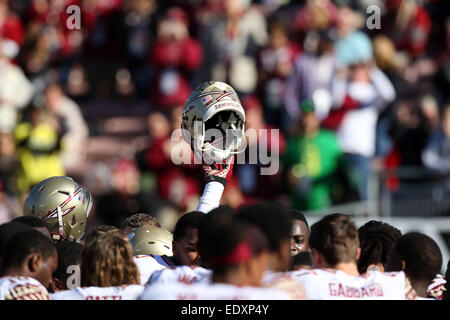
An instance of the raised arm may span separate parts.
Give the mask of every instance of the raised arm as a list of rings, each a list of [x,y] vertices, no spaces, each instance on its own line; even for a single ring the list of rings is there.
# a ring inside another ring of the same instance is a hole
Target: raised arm
[[[220,205],[220,201],[227,182],[231,177],[234,164],[234,155],[229,160],[225,159],[223,165],[221,162],[220,164],[214,163],[211,165],[206,164],[202,165],[203,172],[206,183],[204,190],[197,208],[197,210],[205,213],[209,212]]]

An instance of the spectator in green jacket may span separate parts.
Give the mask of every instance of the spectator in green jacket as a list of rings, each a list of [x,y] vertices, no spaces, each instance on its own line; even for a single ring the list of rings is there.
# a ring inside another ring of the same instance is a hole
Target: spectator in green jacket
[[[310,210],[328,207],[332,204],[332,190],[336,180],[336,176],[341,157],[341,151],[334,133],[320,128],[320,123],[314,111],[314,106],[311,100],[304,100],[301,105],[302,114],[300,134],[288,141],[287,150],[283,157],[283,164],[294,208],[300,210]]]

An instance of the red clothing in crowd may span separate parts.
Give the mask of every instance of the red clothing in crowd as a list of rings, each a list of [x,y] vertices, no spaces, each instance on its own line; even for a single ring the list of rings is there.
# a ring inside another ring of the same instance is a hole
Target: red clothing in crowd
[[[15,42],[20,46],[23,44],[24,36],[24,28],[22,23],[18,17],[14,14],[10,12],[6,17],[6,18],[2,20],[0,18],[0,37],[11,40]]]
[[[187,79],[187,74],[194,71],[200,67],[203,57],[203,51],[199,42],[191,37],[180,41],[167,41],[157,40],[151,50],[150,61],[159,71],[155,79],[155,85],[152,89],[151,98],[156,106],[166,108],[176,105],[183,104],[189,96],[192,90]]]
[[[198,173],[195,169],[196,165],[175,165],[170,158],[166,154],[163,147],[168,140],[168,138],[162,138],[153,141],[150,147],[147,149],[145,154],[146,168],[155,174],[157,179],[158,193],[161,198],[172,201],[182,209],[185,209],[188,200],[191,196],[200,194],[200,183],[198,177]],[[193,175],[189,175],[189,171],[193,171]]]
[[[417,57],[424,53],[425,53],[428,43],[429,36],[431,29],[431,20],[428,13],[422,6],[418,6],[417,11],[414,17],[410,22],[406,30],[407,30],[405,36],[399,39],[397,43],[397,48],[407,50],[413,57]]]

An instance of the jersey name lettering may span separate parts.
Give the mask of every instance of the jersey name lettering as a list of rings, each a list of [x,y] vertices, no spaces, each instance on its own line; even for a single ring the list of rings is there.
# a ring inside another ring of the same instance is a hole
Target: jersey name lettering
[[[359,298],[372,297],[377,296],[375,297],[380,297],[384,296],[381,284],[376,283],[369,285],[366,287],[360,287],[362,288],[347,286],[340,283],[329,283],[329,292],[330,296],[340,296],[348,298]]]

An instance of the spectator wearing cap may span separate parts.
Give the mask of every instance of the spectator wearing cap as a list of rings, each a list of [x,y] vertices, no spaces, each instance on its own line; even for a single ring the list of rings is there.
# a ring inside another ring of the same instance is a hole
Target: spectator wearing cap
[[[288,140],[286,153],[283,156],[283,167],[285,176],[287,180],[292,201],[292,207],[299,210],[309,210],[318,209],[330,206],[332,203],[332,189],[336,182],[336,176],[342,154],[336,136],[333,132],[320,128],[320,123],[314,111],[314,105],[311,100],[304,100],[301,105],[302,118],[300,124],[300,134]]]
[[[157,30],[157,36],[150,53],[150,61],[156,69],[156,75],[154,79],[154,87],[152,85],[151,100],[157,107],[168,108],[184,103],[192,91],[190,83],[190,75],[199,68],[203,58],[203,50],[201,44],[189,34],[189,18],[183,10],[177,7],[170,8],[158,25]]]

